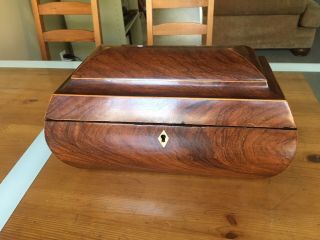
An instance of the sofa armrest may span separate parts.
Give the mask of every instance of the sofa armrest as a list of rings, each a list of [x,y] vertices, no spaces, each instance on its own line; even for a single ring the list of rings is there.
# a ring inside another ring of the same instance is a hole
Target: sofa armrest
[[[305,11],[302,16],[300,20],[300,25],[303,27],[316,28],[320,27],[320,6],[318,3],[313,0],[309,0]]]

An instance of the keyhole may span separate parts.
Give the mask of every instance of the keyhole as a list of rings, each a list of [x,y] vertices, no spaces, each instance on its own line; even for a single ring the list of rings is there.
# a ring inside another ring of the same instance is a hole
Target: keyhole
[[[158,135],[158,140],[162,147],[163,147],[164,149],[167,144],[169,140],[169,137],[164,130],[163,130],[159,136]]]
[[[166,141],[166,135],[162,134],[161,136],[161,140],[164,144]]]

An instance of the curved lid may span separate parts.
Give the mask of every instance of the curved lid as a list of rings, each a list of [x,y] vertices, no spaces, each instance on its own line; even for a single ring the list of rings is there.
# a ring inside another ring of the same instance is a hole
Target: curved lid
[[[71,76],[70,80],[59,89],[58,93],[94,94],[101,95],[144,96],[200,97],[259,98],[284,98],[278,89],[271,89],[268,83],[273,76],[267,76],[266,71],[252,49],[243,46],[231,48],[207,47],[143,47],[121,46],[122,47],[100,48],[88,58],[84,62]]]
[[[100,48],[87,59],[56,92],[52,97],[46,117],[47,120],[79,121],[104,123],[105,122],[119,123],[187,125],[192,126],[213,126],[250,127],[288,129],[295,129],[295,125],[288,105],[276,81],[268,64],[264,58],[257,58],[252,49],[245,47],[226,48],[208,47],[113,47],[111,48]]]
[[[97,52],[92,56],[86,60],[84,64],[72,74],[72,79],[105,79],[132,78],[156,80],[160,79],[195,80],[193,84],[201,84],[201,80],[210,80],[219,82],[240,81],[246,82],[250,81],[259,82],[265,82],[266,80],[260,69],[261,68],[256,58],[252,53],[249,48],[242,47],[234,48],[191,47],[118,47],[106,48]]]

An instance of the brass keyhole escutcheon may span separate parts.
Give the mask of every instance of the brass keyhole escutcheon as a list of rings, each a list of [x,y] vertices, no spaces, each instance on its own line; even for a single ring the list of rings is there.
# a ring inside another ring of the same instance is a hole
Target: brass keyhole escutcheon
[[[165,148],[165,147],[167,144],[169,140],[169,137],[165,131],[164,129],[159,136],[158,139],[158,140],[163,148]]]

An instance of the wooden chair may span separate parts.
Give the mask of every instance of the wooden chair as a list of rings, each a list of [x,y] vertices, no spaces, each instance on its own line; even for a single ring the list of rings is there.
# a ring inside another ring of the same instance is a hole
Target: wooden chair
[[[214,0],[146,0],[147,24],[147,45],[153,45],[154,41],[153,36],[169,35],[206,35],[205,45],[212,45],[213,22],[214,8]],[[207,24],[193,23],[165,23],[157,25],[153,25],[153,9],[176,8],[194,8],[197,7],[208,7],[207,20]]]
[[[101,35],[100,22],[98,0],[91,0],[91,3],[75,2],[52,2],[40,4],[40,0],[31,0],[32,4],[32,8],[35,21],[36,29],[41,51],[42,59],[46,60],[50,59],[50,55],[47,42],[95,42],[96,46],[101,45],[102,39]],[[93,27],[94,31],[83,30],[69,29],[62,29],[49,31],[45,31],[45,29],[42,17],[44,15],[92,15],[93,21]]]

